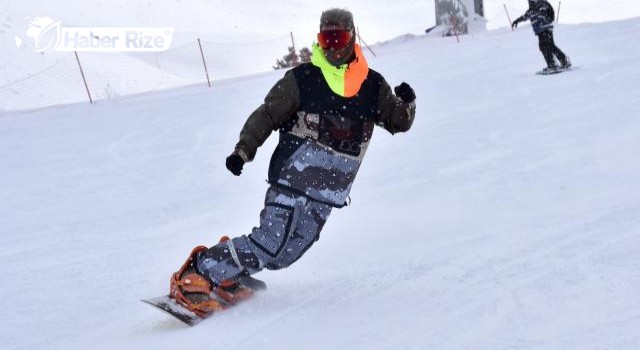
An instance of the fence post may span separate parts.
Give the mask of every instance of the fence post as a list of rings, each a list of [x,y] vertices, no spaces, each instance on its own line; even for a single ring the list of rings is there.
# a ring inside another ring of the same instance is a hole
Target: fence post
[[[198,42],[202,60],[205,71],[205,74],[207,79],[208,87],[211,88],[211,85],[207,67],[201,43],[200,38],[197,39]]]
[[[297,66],[298,64],[298,56],[295,48],[295,44],[293,35],[292,31],[290,31],[290,35],[292,43],[293,55],[293,60],[292,64],[293,66]]]
[[[356,34],[358,38],[359,41],[363,44],[364,44],[367,49],[372,53],[374,57],[378,57],[377,56],[375,53],[366,43],[361,37],[360,35],[359,28],[356,28]]]
[[[509,21],[508,25],[512,30],[513,32],[514,30],[514,29],[512,25],[512,20],[511,22],[510,16],[507,9],[506,4],[503,4],[505,12],[507,16],[508,21]]]
[[[450,17],[450,21],[452,24],[452,28],[455,36],[458,43],[460,43],[460,41],[457,28],[457,19],[452,14]]]
[[[560,13],[561,5],[561,1],[559,1],[558,9],[558,13],[556,17],[556,23],[559,23]]]
[[[77,51],[74,51],[75,56],[81,75],[87,92],[90,102],[91,105],[93,102],[84,73],[80,63]]]

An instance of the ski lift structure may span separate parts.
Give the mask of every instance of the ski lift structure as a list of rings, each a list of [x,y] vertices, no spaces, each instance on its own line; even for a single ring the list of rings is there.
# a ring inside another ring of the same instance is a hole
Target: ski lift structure
[[[444,36],[456,36],[457,38],[462,35],[479,32],[486,31],[486,27],[487,21],[484,17],[484,7],[483,0],[435,0],[436,28],[440,28],[439,32]],[[435,28],[430,28],[429,32]]]

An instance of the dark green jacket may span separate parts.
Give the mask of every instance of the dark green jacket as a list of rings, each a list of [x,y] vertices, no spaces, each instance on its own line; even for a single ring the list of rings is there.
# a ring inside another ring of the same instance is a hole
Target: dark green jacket
[[[356,62],[340,67],[331,67],[316,46],[312,63],[301,65],[288,71],[267,94],[263,104],[252,113],[244,125],[235,152],[248,162],[254,159],[257,150],[275,130],[280,130],[280,142],[272,158],[269,174],[269,182],[307,195],[316,200],[339,206],[343,205],[367,148],[374,124],[384,128],[393,134],[409,130],[415,118],[415,102],[406,103],[394,95],[389,85],[381,75],[366,66],[366,62],[358,47]],[[351,97],[343,96],[339,79],[362,67],[366,68],[358,83],[358,88]],[[316,159],[300,155],[302,147],[307,155],[311,150]],[[300,172],[301,164],[305,164],[305,170]]]

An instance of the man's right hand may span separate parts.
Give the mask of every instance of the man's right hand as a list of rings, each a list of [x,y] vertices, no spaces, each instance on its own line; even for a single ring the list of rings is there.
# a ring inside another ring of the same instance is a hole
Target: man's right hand
[[[226,158],[226,166],[229,171],[238,177],[241,173],[245,162],[241,156],[235,153],[232,154]]]
[[[520,19],[517,19],[514,21],[513,22],[511,26],[513,30],[514,29],[517,28],[518,24],[520,21]]]

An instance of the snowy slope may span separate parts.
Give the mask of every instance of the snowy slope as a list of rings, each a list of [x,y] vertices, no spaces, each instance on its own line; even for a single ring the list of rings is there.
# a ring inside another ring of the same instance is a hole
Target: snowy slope
[[[630,43],[640,28],[640,20],[558,27],[556,40],[581,69],[547,78],[532,75],[543,63],[530,29],[493,32],[461,40],[420,38],[379,47],[378,58],[368,60],[393,85],[408,80],[418,93],[418,116],[411,132],[393,137],[378,129],[352,192],[352,207],[333,212],[318,243],[297,264],[284,271],[260,273],[270,289],[247,303],[189,330],[137,300],[167,292],[167,280],[195,244],[213,244],[221,234],[246,234],[256,225],[264,194],[267,163],[276,140],[272,137],[239,179],[224,170],[224,159],[233,147],[243,122],[282,72],[230,81],[213,89],[194,87],[105,101],[96,105],[78,104],[0,116],[0,273],[3,277],[0,292],[0,335],[4,349],[351,349],[637,349],[640,342],[640,262],[640,163],[636,154],[640,146],[639,94],[640,50]]]
[[[38,54],[33,52],[33,40],[25,34],[30,20],[36,17],[48,17],[62,21],[64,26],[92,27],[147,26],[174,27],[174,37],[171,51],[159,54],[130,55],[126,53],[81,53],[80,57],[93,99],[102,99],[206,82],[196,39],[202,38],[209,73],[215,84],[222,79],[269,71],[277,58],[282,57],[291,43],[289,32],[293,33],[297,48],[308,46],[315,36],[319,13],[330,7],[346,7],[354,12],[356,23],[364,40],[371,44],[408,33],[421,34],[435,22],[433,1],[398,0],[391,8],[387,0],[332,0],[314,3],[292,0],[273,2],[250,1],[231,4],[220,0],[201,1],[158,0],[153,2],[140,0],[66,0],[63,4],[38,0],[6,1],[0,8],[0,111],[40,108],[87,100],[86,92],[74,57],[71,53],[57,52]],[[637,0],[618,0],[614,2],[604,2],[600,0],[565,0],[558,11],[562,24],[610,20],[640,16],[640,5]],[[504,4],[514,18],[526,10],[527,2],[523,0],[485,1],[485,12],[488,27],[494,29],[508,25]],[[21,48],[16,48],[16,37],[23,42]]]
[[[42,16],[62,21],[64,26],[83,27],[173,27],[174,31],[173,49],[194,41],[198,38],[218,45],[210,45],[207,57],[210,68],[224,67],[224,72],[212,70],[212,76],[216,78],[233,76],[270,70],[276,59],[287,53],[287,47],[292,44],[288,33],[293,32],[297,47],[310,45],[318,27],[319,16],[324,9],[334,6],[347,7],[357,14],[357,23],[365,38],[371,43],[411,31],[421,34],[434,20],[434,3],[409,1],[395,9],[389,9],[387,0],[360,0],[341,2],[332,0],[319,3],[291,0],[268,3],[253,1],[240,2],[231,4],[227,1],[158,0],[153,2],[140,0],[66,0],[63,4],[38,0],[22,0],[18,2],[7,1],[0,6],[0,87],[35,74],[51,66],[69,54],[57,52],[42,54],[33,53],[33,40],[26,35],[30,18]],[[111,63],[110,56],[126,61],[126,54],[118,55],[108,55],[96,66],[85,63],[90,67],[99,67],[102,74],[116,75],[125,73],[132,77],[143,76],[150,80],[158,73],[143,71],[154,67],[142,67],[134,62]],[[196,48],[193,57],[197,59],[197,68],[201,69],[199,52]],[[23,40],[22,48],[16,49],[15,36]],[[177,64],[192,64],[182,58]],[[76,67],[70,64],[69,77]],[[140,88],[147,88],[143,83]],[[124,67],[126,71],[118,70]]]

